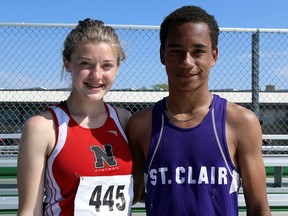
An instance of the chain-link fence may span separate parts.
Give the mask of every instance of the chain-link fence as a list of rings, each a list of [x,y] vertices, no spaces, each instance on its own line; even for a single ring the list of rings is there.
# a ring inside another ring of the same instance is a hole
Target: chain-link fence
[[[233,29],[221,28],[219,43],[219,56],[217,65],[212,69],[209,83],[211,91],[221,95],[229,100],[240,104],[254,111],[261,121],[263,128],[263,134],[288,134],[288,84],[287,80],[288,74],[288,30],[280,29]],[[31,116],[40,112],[48,105],[66,99],[69,94],[69,88],[71,81],[69,75],[61,77],[62,65],[62,51],[63,43],[67,35],[75,25],[71,24],[7,24],[0,23],[0,134],[8,134],[21,133],[25,121]],[[160,63],[159,52],[159,26],[118,26],[112,25],[116,29],[126,53],[127,57],[126,61],[122,64],[111,92],[106,97],[106,101],[125,108],[133,112],[151,105],[156,101],[167,95],[166,87],[167,81],[164,66]],[[281,139],[271,140],[268,136],[263,145],[282,146],[287,145],[288,140]],[[1,137],[0,142],[2,146],[17,146],[18,140]]]

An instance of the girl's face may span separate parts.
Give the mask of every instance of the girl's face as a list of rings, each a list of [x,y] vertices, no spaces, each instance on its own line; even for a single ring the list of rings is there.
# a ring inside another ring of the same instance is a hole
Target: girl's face
[[[109,44],[105,43],[93,43],[83,43],[78,45],[74,52],[71,56],[71,60],[69,61],[64,57],[64,65],[67,71],[71,73],[72,79],[72,93],[74,93],[80,97],[83,97],[95,100],[102,100],[104,96],[111,88],[114,82],[119,66],[118,58],[117,56]]]

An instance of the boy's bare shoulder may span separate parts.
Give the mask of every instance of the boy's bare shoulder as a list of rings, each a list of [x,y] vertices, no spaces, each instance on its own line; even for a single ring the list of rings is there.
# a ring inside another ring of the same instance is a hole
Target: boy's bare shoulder
[[[153,109],[152,107],[148,107],[148,108],[143,109],[133,114],[131,118],[130,119],[131,122],[146,121],[146,120],[149,121],[147,120],[152,119],[152,109]]]
[[[244,124],[245,125],[253,123],[251,122],[259,121],[257,117],[253,111],[240,105],[230,102],[228,102],[227,107],[227,120],[228,120],[232,123]]]
[[[150,107],[141,110],[133,114],[131,118],[129,120],[127,129],[131,131],[136,131],[138,130],[143,132],[144,131],[147,129],[151,128],[152,122],[152,107]]]

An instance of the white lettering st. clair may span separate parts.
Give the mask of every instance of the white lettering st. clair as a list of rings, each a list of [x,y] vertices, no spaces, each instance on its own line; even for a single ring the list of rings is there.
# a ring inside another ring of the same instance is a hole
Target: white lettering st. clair
[[[177,167],[176,170],[176,174],[175,178],[177,179],[175,179],[178,184],[183,184],[185,181],[185,177],[184,176],[180,177],[180,173],[185,173],[185,168],[183,167]]]
[[[219,167],[218,174],[218,184],[225,184],[226,186],[227,182],[227,169],[223,167]]]
[[[157,182],[157,170],[155,169],[151,169],[149,173],[149,175],[151,179],[151,184],[155,186]]]
[[[162,184],[166,184],[166,179],[165,172],[169,171],[168,170],[168,168],[166,167],[162,167],[164,168],[159,168],[159,172],[161,173],[161,180]]]
[[[198,180],[198,184],[202,184],[203,183],[207,184],[209,183],[208,179],[207,168],[203,166],[202,166],[200,170],[200,172]]]
[[[211,167],[201,166],[198,173],[194,172],[193,171],[193,167],[191,166],[186,167],[180,166],[175,168],[175,176],[173,176],[172,172],[167,168],[169,167],[163,167],[156,169],[151,169],[149,172],[149,180],[152,185],[160,184],[164,185],[166,184],[170,184],[174,182],[178,184],[185,184],[183,183],[192,184],[212,184],[225,185],[228,183],[227,174],[228,173],[226,168],[224,167],[217,167],[219,168]]]

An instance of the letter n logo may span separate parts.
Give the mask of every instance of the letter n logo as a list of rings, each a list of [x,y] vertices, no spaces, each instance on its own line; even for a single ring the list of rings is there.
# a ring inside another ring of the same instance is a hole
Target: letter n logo
[[[103,149],[98,146],[91,146],[90,148],[93,153],[94,151],[94,155],[96,159],[95,166],[97,168],[103,168],[104,166],[104,161],[110,167],[117,166],[117,162],[114,158],[113,151],[112,151],[113,149],[111,144],[107,144],[109,145],[103,145],[104,147],[104,149]]]

